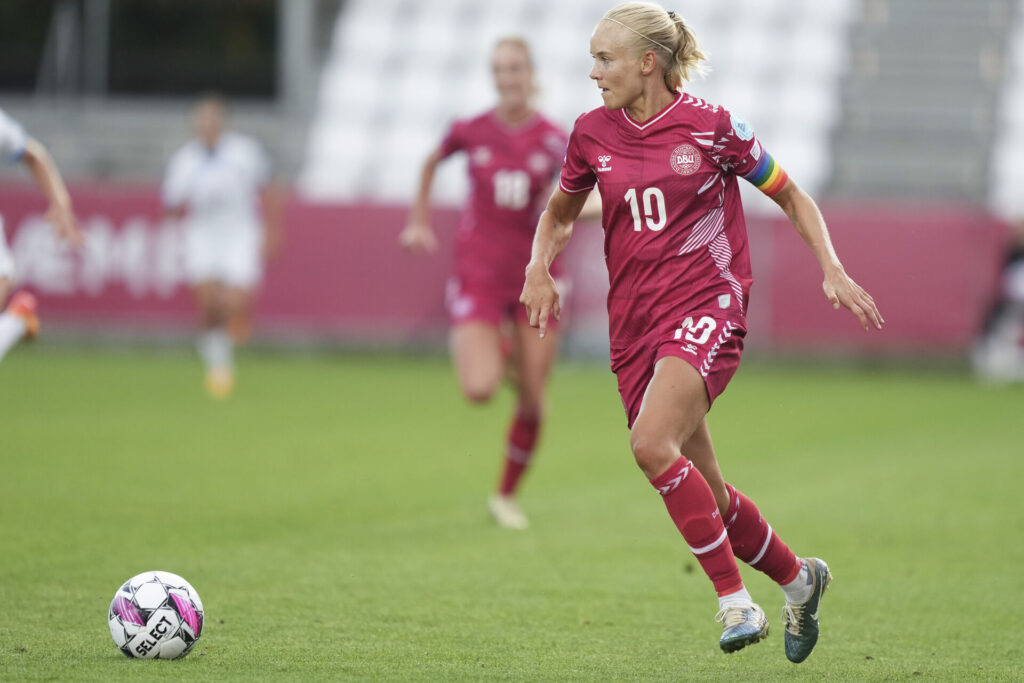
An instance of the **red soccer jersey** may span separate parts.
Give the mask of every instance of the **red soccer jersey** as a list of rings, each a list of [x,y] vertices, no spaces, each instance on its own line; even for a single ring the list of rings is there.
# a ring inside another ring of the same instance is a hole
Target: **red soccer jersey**
[[[744,216],[736,176],[743,175],[762,188],[779,181],[780,172],[755,137],[750,126],[723,108],[683,93],[670,106],[642,125],[634,122],[624,110],[611,111],[603,107],[581,115],[575,123],[561,173],[560,188],[567,193],[585,192],[597,184],[602,199],[605,251],[610,283],[608,305],[612,349],[625,347],[682,310],[688,314],[711,310],[743,321],[752,281]]]
[[[492,110],[473,118],[455,122],[441,143],[440,154],[442,159],[458,151],[466,151],[468,155],[471,195],[458,227],[455,246],[456,276],[464,282],[516,290],[516,298],[524,280],[524,270],[530,258],[533,237],[539,215],[546,203],[551,185],[566,150],[566,135],[558,126],[539,114],[520,126],[510,127],[500,121]]]

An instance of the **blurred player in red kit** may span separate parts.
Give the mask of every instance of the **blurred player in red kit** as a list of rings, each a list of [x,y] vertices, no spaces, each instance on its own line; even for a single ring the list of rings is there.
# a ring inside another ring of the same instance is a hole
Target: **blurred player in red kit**
[[[704,417],[737,368],[742,350],[751,274],[745,225],[737,178],[743,177],[777,202],[816,257],[824,272],[823,292],[834,307],[846,306],[866,329],[884,323],[871,297],[843,271],[816,203],[787,176],[743,120],[723,108],[683,93],[680,88],[705,58],[693,33],[680,16],[651,3],[627,3],[611,9],[598,23],[591,37],[592,78],[600,89],[605,106],[580,116],[572,132],[559,184],[540,219],[521,300],[542,337],[560,312],[558,288],[548,269],[568,241],[585,198],[596,185],[601,195],[609,289],[611,361],[627,416],[634,459],[664,500],[669,514],[717,591],[723,632],[719,647],[730,653],[767,636],[768,620],[744,587],[734,555],[775,580],[784,590],[785,653],[792,662],[804,661],[817,642],[819,601],[832,576],[823,560],[797,558],[770,527],[752,501],[723,480]]]
[[[463,394],[471,403],[484,403],[492,397],[505,375],[507,357],[502,335],[510,336],[512,373],[516,379],[517,401],[508,432],[504,465],[497,492],[489,500],[490,512],[500,526],[523,530],[529,524],[515,497],[536,446],[543,417],[545,383],[557,354],[558,334],[555,329],[542,340],[532,331],[518,301],[537,218],[549,193],[565,151],[566,133],[533,108],[534,74],[529,45],[518,36],[499,39],[492,54],[492,69],[499,102],[493,109],[453,124],[438,147],[425,161],[418,193],[399,241],[403,248],[415,252],[435,252],[439,244],[429,222],[429,195],[437,164],[458,151],[468,155],[471,194],[455,236],[455,271],[448,284],[447,303],[452,325],[450,345],[457,378]]]

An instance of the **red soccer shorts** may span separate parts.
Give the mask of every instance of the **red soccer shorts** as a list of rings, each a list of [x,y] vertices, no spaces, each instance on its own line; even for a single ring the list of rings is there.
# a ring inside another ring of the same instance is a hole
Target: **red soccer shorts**
[[[519,301],[521,290],[521,284],[514,287],[502,287],[465,281],[453,276],[447,283],[446,304],[452,326],[472,322],[483,322],[498,328],[503,320],[528,322],[525,308]]]
[[[529,323],[525,306],[519,300],[522,290],[523,283],[517,283],[513,286],[498,286],[463,280],[457,277],[453,277],[448,280],[446,291],[446,305],[452,326],[472,322],[480,322],[499,327],[504,320],[509,320],[515,323]],[[568,290],[568,284],[561,278],[557,280],[561,297],[563,316]],[[550,317],[547,327],[557,329],[560,322]]]
[[[613,349],[611,357],[612,370],[616,374],[620,395],[627,414],[628,424],[631,428],[639,412],[644,394],[653,376],[655,364],[662,358],[671,356],[684,359],[703,376],[710,404],[722,393],[739,366],[746,329],[742,319],[698,312],[690,315],[685,315],[670,325],[663,326],[641,337],[623,349]]]

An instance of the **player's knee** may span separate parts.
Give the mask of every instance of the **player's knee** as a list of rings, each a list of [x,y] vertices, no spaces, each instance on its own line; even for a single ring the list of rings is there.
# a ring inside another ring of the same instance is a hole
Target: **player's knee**
[[[483,404],[489,402],[496,392],[498,385],[498,381],[492,381],[488,378],[481,378],[477,379],[462,380],[462,392],[467,401],[474,404]]]
[[[644,430],[634,428],[631,434],[631,449],[637,464],[649,479],[653,479],[662,473],[680,457],[679,449],[673,447],[669,441],[661,437],[655,436]]]

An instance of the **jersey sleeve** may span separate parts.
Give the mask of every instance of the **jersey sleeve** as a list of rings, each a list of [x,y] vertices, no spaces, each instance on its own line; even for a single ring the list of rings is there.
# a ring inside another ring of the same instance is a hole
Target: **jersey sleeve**
[[[11,161],[19,161],[25,153],[28,137],[21,125],[0,109],[0,159]]]
[[[559,178],[561,167],[566,155],[568,143],[568,136],[560,127],[552,126],[550,132],[545,135],[544,144],[545,149],[552,162],[552,181],[557,182]]]
[[[734,173],[744,178],[767,195],[772,196],[778,193],[785,185],[788,179],[788,175],[759,141],[750,125],[740,117],[723,109],[721,113],[716,131],[716,151],[720,165],[725,171]]]
[[[187,202],[188,184],[187,160],[185,156],[185,150],[180,150],[174,154],[169,162],[161,188],[161,201],[166,208],[176,208],[182,206]]]
[[[468,145],[468,123],[464,121],[454,121],[445,134],[440,145],[439,150],[440,158],[443,159],[459,151],[466,149]]]
[[[563,161],[559,184],[561,190],[569,194],[578,194],[592,190],[596,183],[596,175],[586,158],[582,143],[580,130],[583,116],[577,119],[569,138],[567,150]]]
[[[251,148],[251,162],[254,186],[261,188],[265,187],[270,181],[272,173],[272,165],[270,157],[264,147],[253,140]]]

